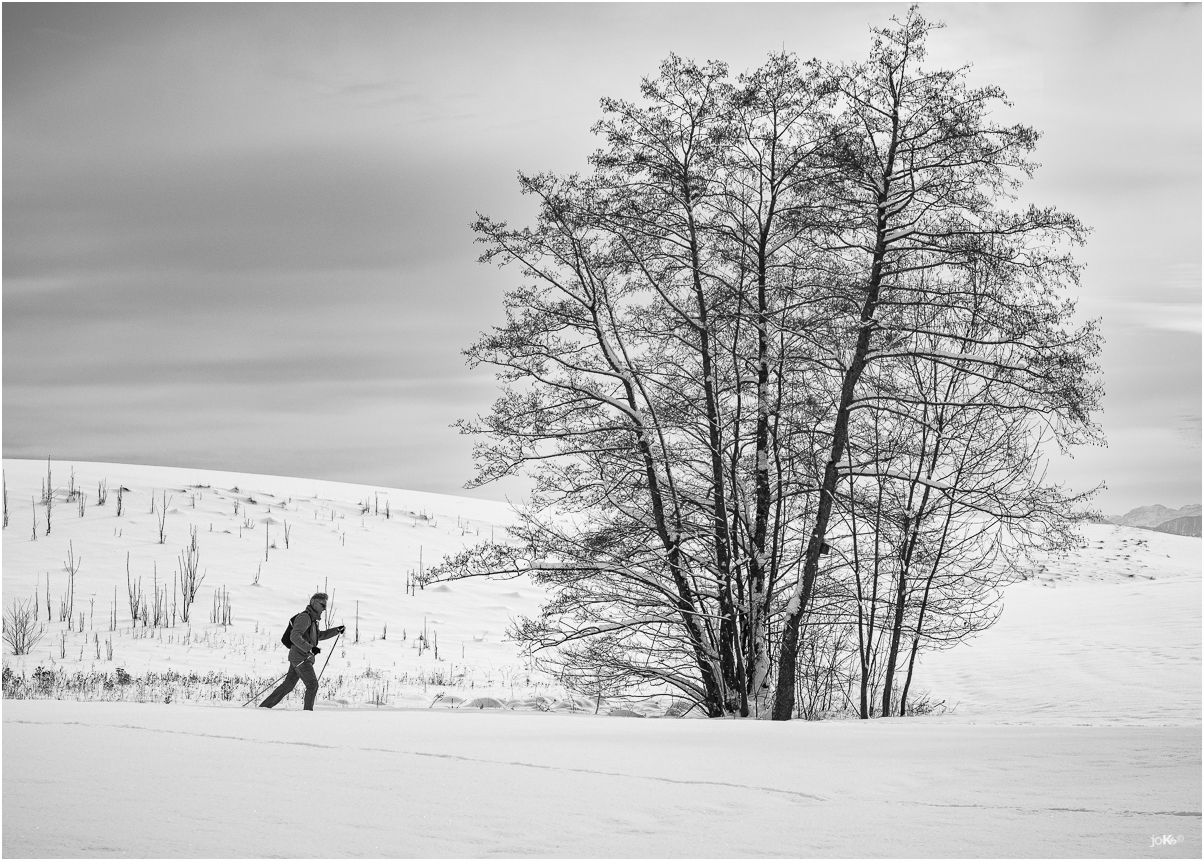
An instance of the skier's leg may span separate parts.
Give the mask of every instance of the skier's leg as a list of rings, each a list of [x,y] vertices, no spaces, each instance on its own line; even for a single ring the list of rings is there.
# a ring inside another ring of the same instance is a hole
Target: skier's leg
[[[318,690],[318,681],[312,664],[307,661],[302,661],[296,668],[298,675],[305,684],[306,689],[305,693],[304,710],[313,710]]]
[[[268,708],[272,708],[291,692],[298,682],[299,678],[297,667],[291,665],[283,681],[260,705],[260,707]]]

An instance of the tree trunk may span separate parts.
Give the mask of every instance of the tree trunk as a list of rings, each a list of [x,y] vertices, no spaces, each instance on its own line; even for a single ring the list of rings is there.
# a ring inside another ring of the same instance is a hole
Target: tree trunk
[[[901,636],[906,599],[907,571],[907,565],[901,565],[898,574],[898,581],[895,599],[895,610],[884,678],[881,712],[882,717],[889,717],[891,713],[891,698],[893,682]]]
[[[789,720],[793,714],[797,660],[799,619],[808,606],[818,569],[839,476],[838,464],[844,455],[848,439],[850,413],[856,390],[865,366],[872,335],[874,316],[880,299],[885,265],[887,222],[887,201],[891,188],[891,175],[895,154],[898,116],[893,118],[896,125],[883,182],[878,197],[878,212],[875,248],[866,298],[861,311],[859,332],[852,359],[844,376],[830,451],[819,495],[814,528],[807,549],[800,585],[788,608],[779,663],[778,689],[773,712],[773,720]]]

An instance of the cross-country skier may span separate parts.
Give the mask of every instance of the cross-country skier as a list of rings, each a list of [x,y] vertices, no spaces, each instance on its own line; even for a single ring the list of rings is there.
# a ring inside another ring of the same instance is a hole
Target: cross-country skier
[[[328,604],[328,595],[322,591],[312,596],[306,609],[291,619],[291,645],[288,656],[289,669],[282,683],[261,703],[261,707],[272,708],[293,690],[299,679],[304,682],[306,689],[304,703],[304,710],[313,710],[318,688],[318,681],[313,668],[314,656],[320,652],[316,642],[344,633],[344,626],[319,630],[319,621]]]

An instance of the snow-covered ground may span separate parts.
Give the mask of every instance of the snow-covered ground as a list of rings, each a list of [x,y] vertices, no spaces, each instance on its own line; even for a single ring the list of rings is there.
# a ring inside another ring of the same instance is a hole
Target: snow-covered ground
[[[971,725],[946,720],[790,722],[627,719],[525,712],[458,710],[276,712],[162,705],[25,701],[4,706],[4,852],[7,857],[258,857],[529,857],[1199,857],[1200,846],[1199,728],[1195,727],[1046,727]],[[1150,845],[1165,834],[1183,840],[1167,847]]]
[[[131,675],[217,672],[273,679],[287,668],[280,636],[290,617],[304,608],[314,590],[327,590],[334,599],[324,625],[345,624],[348,630],[325,669],[326,694],[351,703],[374,699],[390,704],[427,704],[441,691],[454,700],[457,691],[513,698],[549,694],[548,685],[530,677],[514,643],[505,640],[512,616],[535,613],[542,593],[523,579],[501,582],[477,580],[407,591],[413,575],[453,551],[489,538],[502,541],[513,514],[505,503],[302,479],[126,465],[50,463],[52,483],[59,491],[47,536],[44,506],[37,504],[38,537],[32,540],[33,506],[46,478],[46,462],[4,460],[10,520],[3,534],[4,600],[39,601],[41,619],[47,619],[47,581],[51,624],[34,653],[17,660],[5,654],[5,666],[27,675],[39,666],[68,673],[113,673],[118,666]],[[127,579],[140,584],[150,606],[156,582],[166,593],[167,614],[182,603],[173,584],[192,529],[196,529],[203,582],[187,625],[177,616],[174,625],[148,629],[131,623]],[[77,560],[73,631],[58,619],[66,590],[69,553]],[[213,624],[214,601],[228,594],[233,624]],[[87,499],[82,518],[76,502],[65,502],[72,470]],[[107,480],[108,503],[97,506],[97,486]],[[121,517],[116,516],[118,486],[124,487]],[[158,535],[165,498],[164,542]],[[107,621],[116,606],[116,629]]]
[[[5,669],[28,676],[39,666],[74,674],[203,674],[271,678],[284,670],[279,630],[318,585],[333,587],[336,621],[352,625],[359,600],[360,642],[334,651],[316,713],[302,713],[295,698],[273,711],[237,707],[240,697],[190,700],[187,685],[160,681],[154,703],[7,699],[3,705],[3,855],[10,857],[192,856],[925,857],[1200,857],[1200,540],[1113,526],[1088,526],[1086,550],[1045,562],[1032,579],[1010,586],[1000,623],[969,644],[924,658],[915,685],[954,709],[942,716],[860,722],[641,720],[608,717],[609,704],[581,701],[531,671],[504,634],[510,616],[534,612],[540,596],[531,583],[474,581],[406,593],[407,574],[491,533],[505,541],[506,506],[475,500],[297,479],[106,464],[74,464],[76,482],[88,495],[86,509],[59,499],[47,537],[42,506],[37,541],[31,539],[31,498],[39,496],[46,463],[4,461],[10,521],[3,533],[4,604],[39,593],[42,618],[49,575],[53,622],[32,656],[4,656]],[[130,625],[125,576],[169,583],[192,524],[197,527],[205,580],[191,622],[146,634]],[[57,620],[69,549],[79,563],[73,631]],[[228,589],[234,617],[227,627],[209,622],[214,586]],[[162,545],[150,492],[170,497]],[[53,485],[65,494],[72,464],[53,463]],[[109,503],[96,506],[96,484],[108,478]],[[127,487],[122,518],[114,514],[117,483]],[[487,696],[514,708],[478,710]],[[664,714],[664,701],[638,709],[652,717]],[[117,590],[117,630],[107,619]],[[430,649],[413,645],[424,626]]]
[[[1200,725],[1201,705],[1201,539],[1111,525],[1088,525],[1082,530],[1089,546],[1068,556],[1047,560],[1033,578],[1010,585],[1005,593],[1003,614],[997,624],[975,639],[947,651],[927,654],[921,661],[917,683],[968,719],[1010,723]]]

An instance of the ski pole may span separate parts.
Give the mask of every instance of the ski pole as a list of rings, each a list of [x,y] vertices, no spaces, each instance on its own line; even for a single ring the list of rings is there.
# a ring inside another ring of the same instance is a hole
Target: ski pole
[[[263,688],[249,699],[240,706],[244,707],[256,699],[269,688],[281,681],[287,674],[287,672],[279,677],[268,685]]]
[[[335,647],[339,639],[342,635],[341,631],[336,637],[334,643],[331,647],[326,660],[321,671],[318,673],[317,678],[319,682],[321,677],[324,672],[325,668],[329,661]]]

